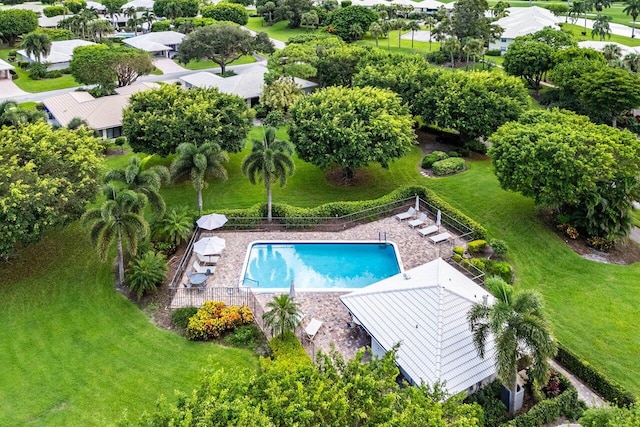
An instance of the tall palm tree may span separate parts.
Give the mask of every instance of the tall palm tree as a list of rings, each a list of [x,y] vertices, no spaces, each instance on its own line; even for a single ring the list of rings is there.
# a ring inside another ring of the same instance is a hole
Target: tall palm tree
[[[270,328],[271,332],[274,336],[283,334],[288,331],[294,331],[300,321],[300,309],[299,304],[294,301],[288,294],[283,294],[278,296],[274,296],[272,300],[266,304],[269,311],[265,312],[263,316],[265,326]]]
[[[135,255],[137,251],[138,241],[149,234],[149,225],[141,214],[147,202],[145,195],[130,190],[119,188],[111,184],[106,184],[103,189],[106,199],[100,207],[89,210],[83,216],[83,222],[91,224],[90,236],[92,241],[95,245],[101,258],[105,261],[110,247],[115,242],[117,246],[117,255],[118,275],[117,286],[122,287],[124,283],[124,249],[125,243],[131,255]]]
[[[467,315],[476,349],[480,357],[484,358],[487,339],[493,334],[495,342],[497,375],[505,387],[511,391],[509,402],[509,412],[512,417],[515,411],[515,396],[517,389],[517,378],[518,360],[525,354],[532,358],[531,375],[539,383],[546,382],[549,372],[548,358],[553,357],[557,350],[556,344],[551,334],[549,325],[544,315],[541,296],[537,293],[529,290],[521,292],[513,296],[510,291],[511,287],[504,282],[495,292],[496,300],[492,306],[482,303],[473,306]]]
[[[183,176],[189,174],[193,185],[197,193],[197,201],[199,213],[201,213],[203,208],[202,191],[207,185],[205,177],[210,176],[226,180],[227,178],[227,172],[222,163],[229,161],[227,153],[222,150],[218,144],[211,142],[206,142],[199,146],[194,143],[186,142],[179,145],[176,149],[178,156],[173,162],[170,167],[171,177],[174,181]]]
[[[164,214],[166,207],[165,202],[160,193],[160,189],[162,184],[170,181],[170,174],[168,169],[164,166],[154,166],[147,169],[143,169],[143,165],[140,159],[134,156],[129,161],[128,165],[123,169],[114,169],[109,171],[105,174],[104,181],[108,183],[121,183],[128,189],[145,195],[153,212],[160,217]]]
[[[593,8],[598,12],[599,16],[604,8],[609,8],[611,5],[611,0],[590,0]]]
[[[147,10],[146,9],[141,16],[142,22],[147,24],[147,28],[146,30],[147,32],[151,31],[151,29],[152,25],[156,18],[155,14],[151,11]]]
[[[250,182],[253,184],[260,180],[264,183],[267,193],[267,212],[268,222],[272,223],[272,198],[271,185],[279,180],[281,188],[286,185],[287,177],[292,175],[295,167],[294,163],[291,157],[293,154],[293,146],[290,142],[276,139],[276,129],[272,127],[268,127],[265,132],[263,141],[254,140],[252,151],[243,161],[242,166],[242,173],[248,177]]]
[[[88,32],[92,35],[94,42],[98,42],[103,40],[104,36],[110,34],[114,32],[114,28],[107,20],[103,19],[96,19],[88,22],[87,27]]]
[[[424,21],[425,25],[427,25],[429,29],[429,51],[433,50],[432,49],[432,32],[434,27],[437,22],[435,18],[431,16],[427,16]]]
[[[375,22],[370,25],[369,30],[370,34],[375,38],[376,46],[377,48],[378,46],[378,40],[384,33],[384,31],[382,27],[379,22]]]
[[[625,6],[623,10],[624,13],[631,16],[633,20],[632,33],[632,38],[636,37],[635,36],[635,26],[638,15],[640,15],[640,0],[625,0]]]
[[[411,30],[411,41],[412,41],[411,46],[412,50],[414,47],[414,40],[415,32],[420,30],[421,28],[417,21],[413,20],[409,20],[407,24],[406,29]]]
[[[586,0],[580,0],[572,2],[571,7],[568,13],[572,18],[576,20],[582,15],[584,15],[584,29],[583,34],[586,35],[586,31],[587,27],[586,26],[587,12],[591,10],[591,4]]]
[[[604,15],[598,15],[594,21],[591,33],[592,38],[598,36],[600,41],[604,40],[605,37],[611,38],[611,32],[609,22],[611,21],[611,17]]]
[[[51,50],[51,41],[47,35],[33,32],[24,36],[21,45],[22,49],[23,48],[28,56],[34,55],[33,56],[39,64],[43,56],[45,57],[48,56]]]

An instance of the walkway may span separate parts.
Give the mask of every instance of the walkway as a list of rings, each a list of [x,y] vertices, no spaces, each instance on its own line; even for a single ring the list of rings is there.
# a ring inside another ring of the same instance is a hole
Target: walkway
[[[0,79],[0,100],[5,99],[12,98],[23,95],[28,94],[18,87],[14,82],[9,79]]]
[[[569,380],[577,390],[579,399],[584,401],[587,405],[589,407],[599,408],[608,406],[607,402],[594,392],[580,380],[553,360],[549,360],[550,364],[553,369],[556,370],[569,379]]]
[[[154,58],[153,63],[157,68],[165,74],[177,73],[180,72],[189,71],[181,66],[171,59],[167,58]]]

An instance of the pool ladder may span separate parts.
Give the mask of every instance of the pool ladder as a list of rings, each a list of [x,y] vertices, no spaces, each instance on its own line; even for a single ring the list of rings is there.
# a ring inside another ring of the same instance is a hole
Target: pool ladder
[[[378,240],[380,244],[386,244],[387,242],[387,235],[386,231],[379,231],[378,234]]]

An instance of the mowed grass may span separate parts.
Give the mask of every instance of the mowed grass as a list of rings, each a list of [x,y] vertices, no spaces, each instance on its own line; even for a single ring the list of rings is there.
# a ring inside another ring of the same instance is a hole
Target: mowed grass
[[[190,391],[196,386],[202,370],[225,368],[255,369],[257,361],[254,355],[246,351],[221,347],[215,344],[190,342],[175,334],[158,328],[134,305],[114,290],[111,262],[101,263],[88,239],[87,230],[76,223],[64,229],[51,232],[44,240],[21,251],[18,257],[0,265],[0,349],[0,426],[64,426],[79,425],[90,426],[107,425],[119,418],[126,408],[133,415],[152,408],[161,394],[174,401],[174,390]]]
[[[562,28],[572,33],[577,41],[600,41],[598,37],[592,38],[591,35],[591,29],[587,28],[587,35],[581,35],[585,28],[581,25],[567,24],[563,24]],[[640,39],[611,34],[611,38],[607,37],[602,41],[609,42],[616,42],[631,47],[640,46]]]
[[[187,64],[178,64],[190,70],[197,70],[213,68],[218,68],[221,66],[216,63],[210,60],[192,60]],[[256,59],[250,55],[244,55],[239,58],[233,62],[227,65],[227,67],[237,65],[252,63],[256,62]]]
[[[66,74],[60,77],[51,79],[33,80],[29,77],[29,72],[22,69],[14,64],[11,64],[15,66],[15,71],[18,78],[12,81],[21,89],[27,92],[34,93],[68,88],[75,87],[80,85],[70,74]],[[0,58],[7,60],[8,54],[11,49],[0,49]]]
[[[246,27],[257,32],[266,32],[270,38],[286,42],[290,38],[296,35],[315,32],[315,30],[302,28],[294,29],[288,29],[287,26],[289,21],[280,21],[271,26],[264,25],[262,17],[250,17]]]

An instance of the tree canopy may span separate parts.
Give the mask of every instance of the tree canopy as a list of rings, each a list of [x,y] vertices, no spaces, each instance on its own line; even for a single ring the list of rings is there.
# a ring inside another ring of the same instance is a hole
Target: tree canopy
[[[182,17],[194,17],[198,15],[199,9],[199,4],[198,0],[155,0],[153,7],[153,12],[159,17],[175,18]]]
[[[336,164],[344,168],[345,179],[352,179],[356,169],[375,162],[385,167],[393,160],[406,154],[415,143],[416,137],[412,127],[412,119],[407,108],[396,94],[388,90],[368,87],[358,88],[330,87],[314,93],[300,100],[291,110],[292,123],[289,129],[289,134],[300,158],[323,168],[328,168]]]
[[[490,152],[497,177],[503,189],[521,192],[524,196],[533,197],[537,205],[554,208],[558,212],[569,216],[568,223],[591,236],[601,237],[610,240],[625,235],[629,232],[631,204],[638,191],[638,171],[640,167],[640,142],[631,132],[618,130],[606,125],[596,125],[587,118],[568,111],[555,109],[540,111],[530,111],[523,114],[517,122],[510,122],[499,128],[490,138],[492,145]]]
[[[123,133],[129,138],[129,142],[134,151],[165,156],[175,152],[178,145],[184,142],[200,142],[208,141],[218,143],[223,150],[230,152],[238,152],[242,150],[254,116],[244,100],[237,96],[220,93],[217,89],[193,89],[185,91],[175,85],[163,85],[160,89],[136,93],[130,99],[130,105],[123,113]]]
[[[20,35],[26,34],[35,30],[38,28],[38,15],[33,11],[21,9],[7,9],[5,10],[0,10],[0,37],[5,40],[12,46]]]
[[[277,0],[274,12],[274,20],[277,21],[289,20],[288,28],[300,28],[302,16],[303,15],[313,9],[313,0]]]
[[[7,126],[0,127],[0,173],[3,178],[0,182],[0,252],[0,258],[7,259],[16,244],[24,244],[37,241],[47,229],[65,224],[78,218],[84,212],[87,202],[93,199],[99,188],[98,182],[101,160],[100,156],[101,146],[100,141],[93,136],[93,132],[85,128],[73,131],[63,128],[54,131],[46,122],[40,121],[33,124],[24,124],[17,127]]]
[[[352,42],[360,39],[364,33],[368,30],[371,24],[379,20],[379,15],[368,7],[358,6],[350,6],[341,8],[334,11],[329,14],[325,23],[328,27],[328,32],[336,35],[348,42]],[[357,32],[355,26],[357,26],[358,31]]]
[[[221,2],[214,5],[203,6],[201,9],[201,13],[204,18],[212,18],[218,21],[224,21],[233,22],[240,25],[246,25],[249,18],[249,14],[246,9],[242,5],[234,3]]]
[[[507,73],[514,76],[523,77],[533,89],[539,90],[541,82],[547,73],[553,66],[553,59],[554,49],[546,42],[528,39],[521,39],[517,38],[510,46],[504,57],[504,68]]]

